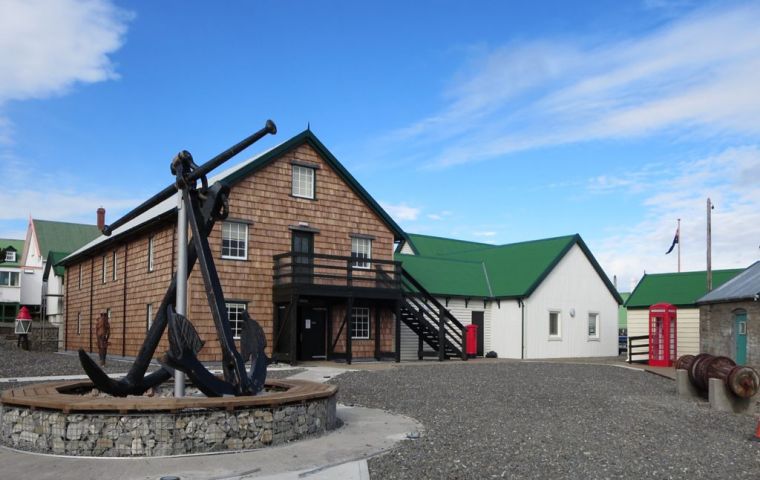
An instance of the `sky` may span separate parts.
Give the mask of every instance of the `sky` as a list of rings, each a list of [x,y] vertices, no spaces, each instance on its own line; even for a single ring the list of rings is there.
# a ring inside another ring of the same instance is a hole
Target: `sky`
[[[610,278],[617,277],[620,291],[629,291],[643,274],[677,270],[676,254],[665,255],[681,218],[682,271],[705,269],[706,199],[712,198],[712,268],[742,268],[760,259],[760,87],[760,2],[664,0],[563,2],[439,1],[228,1],[0,0],[0,238],[24,238],[28,218],[94,223],[96,208],[104,206],[111,221],[170,183],[169,161],[184,148],[200,163],[262,127],[268,117],[277,123],[279,132],[236,157],[231,165],[309,128],[407,232],[500,244],[580,233]]]

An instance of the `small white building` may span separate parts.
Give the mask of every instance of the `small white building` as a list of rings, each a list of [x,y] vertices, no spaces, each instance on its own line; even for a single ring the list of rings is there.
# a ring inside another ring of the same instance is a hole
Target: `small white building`
[[[618,307],[623,301],[579,235],[566,236],[497,246],[430,236],[410,234],[396,256],[406,270],[443,304],[463,325],[478,324],[478,355],[493,351],[500,357],[529,359],[575,357],[618,356]],[[418,358],[418,336],[402,325],[402,359]]]
[[[626,302],[628,337],[649,336],[649,306],[661,303],[673,304],[677,308],[676,317],[676,347],[675,358],[688,354],[695,355],[700,353],[700,311],[696,303],[698,299],[707,293],[707,276],[705,271],[648,274],[644,275]],[[713,287],[717,288],[743,271],[743,269],[731,269],[727,270],[713,270]],[[634,360],[645,360],[644,355],[638,356],[634,355]]]
[[[24,244],[23,240],[4,239],[0,239],[0,248],[4,252],[4,256],[1,260],[0,265],[0,322],[8,323],[14,321],[20,305],[21,294],[20,289],[20,259]]]
[[[42,309],[43,283],[43,276],[49,256],[51,252],[59,252],[67,254],[76,250],[101,234],[95,225],[80,224],[34,219],[30,219],[28,226],[21,259],[20,290],[20,304],[28,307],[34,317],[38,317]]]

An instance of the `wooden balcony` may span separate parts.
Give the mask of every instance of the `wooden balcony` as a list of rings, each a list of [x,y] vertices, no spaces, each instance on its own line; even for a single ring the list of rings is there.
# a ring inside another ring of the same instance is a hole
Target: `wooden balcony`
[[[319,254],[309,254],[294,252],[287,252],[273,256],[273,282],[276,301],[283,300],[291,295],[305,295],[389,299],[401,298],[401,262]]]

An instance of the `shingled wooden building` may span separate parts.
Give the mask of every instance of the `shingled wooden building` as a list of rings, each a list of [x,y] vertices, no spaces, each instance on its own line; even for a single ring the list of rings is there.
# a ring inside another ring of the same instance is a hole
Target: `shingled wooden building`
[[[293,363],[310,359],[399,358],[399,321],[405,321],[437,349],[440,358],[463,355],[464,328],[439,305],[424,302],[425,291],[393,261],[394,244],[405,238],[402,230],[309,129],[279,145],[212,178],[230,186],[229,217],[217,223],[209,238],[227,304],[228,318],[236,337],[242,330],[243,310],[260,323],[267,337],[267,353],[277,359]],[[136,356],[175,270],[176,198],[170,198],[114,231],[110,237],[101,236],[65,258],[65,349],[93,351],[96,346],[94,324],[99,314],[107,311],[111,324],[110,355]],[[221,354],[200,274],[194,270],[188,284],[188,315],[205,344],[198,357],[202,360],[220,360]],[[167,351],[169,342],[164,337],[156,353]]]

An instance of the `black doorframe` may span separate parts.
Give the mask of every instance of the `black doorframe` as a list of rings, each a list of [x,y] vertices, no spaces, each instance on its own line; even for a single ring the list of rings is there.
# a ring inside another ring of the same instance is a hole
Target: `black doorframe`
[[[313,269],[314,239],[314,234],[310,232],[298,230],[292,230],[291,249],[293,253],[292,263],[293,279],[294,283],[312,283]]]
[[[484,311],[471,311],[471,323],[477,326],[477,356],[484,356]]]
[[[329,320],[328,309],[324,307],[302,306],[298,308],[298,356],[299,360],[327,359],[327,324]],[[309,328],[307,330],[306,319],[310,322]]]

